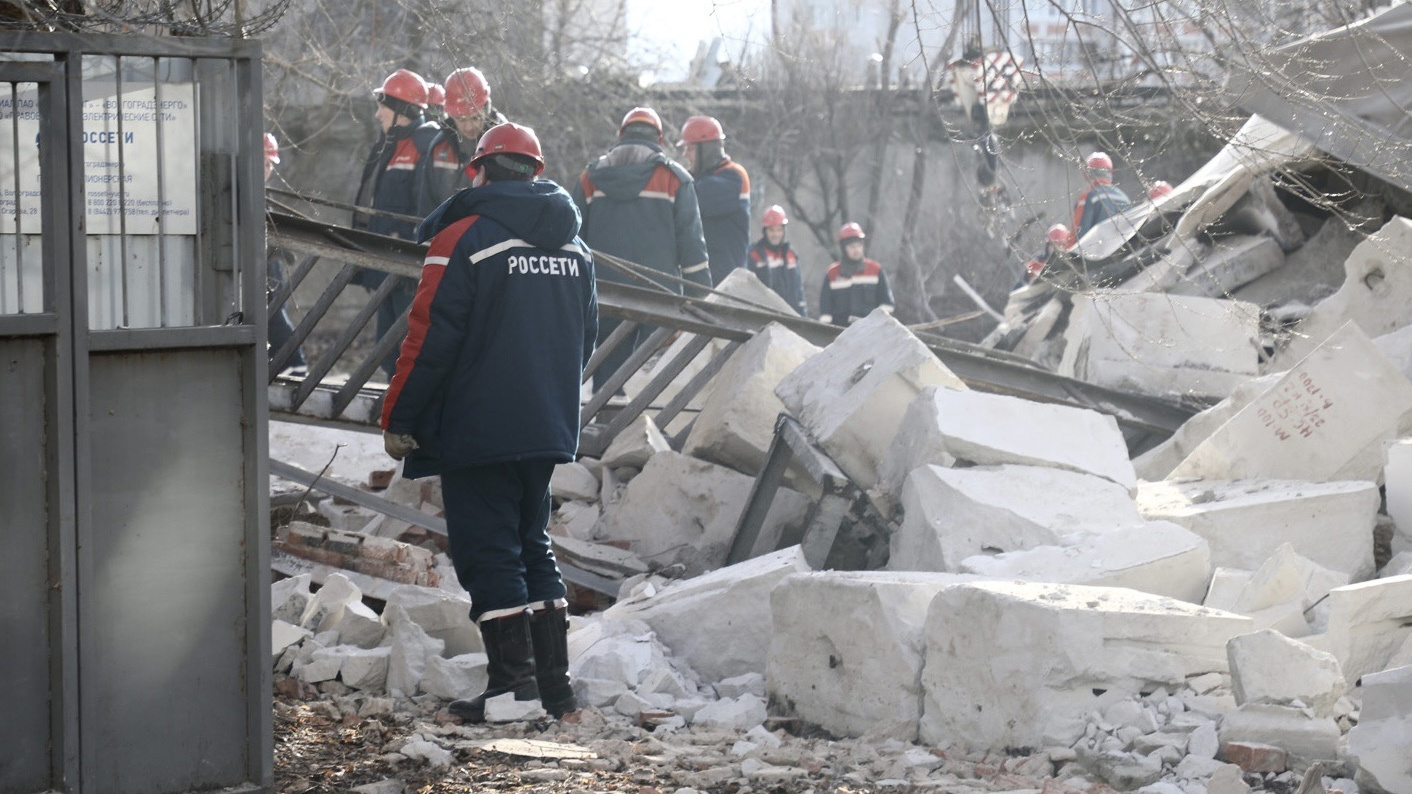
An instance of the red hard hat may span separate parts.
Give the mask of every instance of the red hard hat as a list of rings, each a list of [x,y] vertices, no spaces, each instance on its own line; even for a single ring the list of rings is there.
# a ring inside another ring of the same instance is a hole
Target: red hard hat
[[[446,93],[443,86],[438,83],[430,83],[428,86],[428,105],[440,108],[445,106]]]
[[[770,227],[787,225],[789,221],[784,209],[780,205],[776,204],[768,207],[764,210],[761,220],[761,225],[766,228]]]
[[[649,107],[635,107],[624,116],[618,131],[620,136],[626,127],[631,124],[638,123],[649,124],[657,130],[660,140],[663,127],[660,117],[655,110]]]
[[[855,222],[848,222],[841,227],[838,233],[837,239],[839,243],[855,239],[861,240],[867,238],[861,226]]]
[[[473,66],[454,70],[445,80],[446,91],[445,106],[447,115],[454,117],[463,117],[474,116],[483,110],[490,101],[491,90],[483,74]]]
[[[1068,247],[1071,234],[1069,228],[1065,225],[1061,223],[1056,223],[1047,230],[1046,236],[1049,243]]]
[[[1154,201],[1172,193],[1174,189],[1167,181],[1158,180],[1152,184],[1148,191],[1148,195],[1149,199]]]
[[[416,107],[425,109],[428,97],[428,91],[427,84],[419,75],[406,69],[398,69],[387,77],[380,88],[374,93],[380,98],[384,96],[397,99]]]
[[[715,118],[704,116],[692,116],[684,123],[681,133],[681,139],[677,145],[694,144],[711,141],[722,141],[726,138],[721,125]]]
[[[537,166],[534,173],[537,175],[543,171],[545,164],[540,143],[533,129],[510,122],[506,122],[495,126],[485,132],[479,140],[474,156],[469,165],[478,169],[481,159],[497,154],[510,154],[527,156],[533,159]]]
[[[266,132],[263,137],[264,152],[265,158],[270,163],[277,164],[281,162],[279,154],[279,146],[274,134]]]
[[[1090,169],[1104,169],[1109,171],[1113,170],[1113,163],[1110,157],[1104,152],[1096,151],[1087,156],[1085,163],[1086,167]]]

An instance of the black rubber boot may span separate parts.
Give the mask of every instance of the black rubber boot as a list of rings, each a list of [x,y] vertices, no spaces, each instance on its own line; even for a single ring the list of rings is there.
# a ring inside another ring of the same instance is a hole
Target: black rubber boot
[[[578,709],[576,698],[570,682],[567,641],[568,621],[568,607],[562,602],[547,601],[534,604],[530,613],[530,626],[533,642],[537,681],[542,706],[552,716],[557,718]]]
[[[485,700],[511,692],[517,701],[537,700],[539,696],[535,675],[535,661],[530,629],[530,615],[522,609],[512,614],[493,617],[482,616],[478,624],[488,659],[488,681],[486,691],[474,698],[453,701],[448,708],[451,714],[467,722],[480,723],[485,721]]]

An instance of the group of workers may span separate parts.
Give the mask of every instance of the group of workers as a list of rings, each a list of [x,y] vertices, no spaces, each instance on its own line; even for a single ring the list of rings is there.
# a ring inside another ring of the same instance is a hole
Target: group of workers
[[[1075,203],[1071,225],[1056,223],[1047,229],[1044,247],[1025,264],[1017,287],[1033,282],[1042,274],[1053,259],[1071,250],[1081,238],[1097,225],[1129,208],[1133,203],[1126,193],[1113,183],[1114,163],[1106,152],[1094,151],[1087,156],[1082,166],[1082,172],[1086,185]],[[1157,180],[1147,190],[1147,199],[1154,202],[1172,192],[1173,188],[1168,182]]]
[[[626,260],[661,286],[677,292],[709,290],[737,267],[747,267],[803,316],[808,316],[798,258],[786,238],[787,214],[778,204],[763,211],[761,239],[751,244],[749,175],[725,153],[725,132],[717,119],[694,115],[683,124],[678,143],[686,166],[667,157],[662,119],[651,107],[633,108],[621,119],[616,142],[567,190],[541,176],[546,162],[535,130],[509,122],[492,106],[490,85],[479,70],[461,67],[436,86],[406,68],[394,71],[374,93],[380,135],[364,163],[353,227],[429,244],[418,284],[365,269],[357,283],[382,294],[377,316],[378,339],[406,328],[398,354],[383,364],[392,375],[380,415],[386,452],[403,463],[403,477],[441,476],[450,559],[465,590],[489,660],[486,691],[451,703],[448,711],[467,722],[485,721],[487,700],[506,695],[518,701],[537,700],[551,716],[562,716],[578,707],[568,674],[566,589],[545,532],[552,507],[549,484],[555,466],[577,457],[581,378],[591,355],[616,324],[598,319],[596,280],[635,282],[619,270],[597,270],[595,254]],[[865,256],[866,233],[851,221],[839,230],[840,259],[827,270],[820,302],[821,321],[844,325],[894,301],[882,266]],[[621,344],[599,370],[611,373],[636,345]],[[279,158],[278,142],[266,135],[266,178]],[[287,335],[287,317],[271,318],[272,339],[277,321]]]

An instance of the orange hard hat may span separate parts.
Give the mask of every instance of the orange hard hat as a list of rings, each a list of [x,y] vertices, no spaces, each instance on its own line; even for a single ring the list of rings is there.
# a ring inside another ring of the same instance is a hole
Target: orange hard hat
[[[454,70],[445,80],[446,91],[445,108],[447,115],[454,117],[467,117],[476,115],[484,109],[490,101],[491,90],[483,74],[473,66]]]
[[[1101,151],[1095,151],[1086,158],[1085,164],[1088,169],[1104,169],[1109,171],[1113,171],[1113,163],[1109,155]]]
[[[723,141],[725,136],[722,126],[715,118],[707,116],[692,116],[684,123],[681,133],[681,139],[677,145],[681,146],[712,141]]]
[[[1154,201],[1172,193],[1174,189],[1167,181],[1159,180],[1152,184],[1148,191],[1148,195],[1149,199]]]
[[[439,108],[445,106],[446,93],[444,87],[438,83],[430,83],[428,86],[428,105]]]
[[[618,131],[619,137],[629,125],[637,123],[647,124],[651,126],[657,131],[660,143],[663,129],[662,121],[656,111],[649,107],[634,107],[623,118]]]
[[[1068,247],[1071,235],[1069,228],[1065,224],[1057,223],[1047,229],[1046,237],[1049,243]]]
[[[279,154],[280,150],[277,140],[273,134],[268,132],[263,135],[264,156],[267,161],[274,164],[279,164],[281,161]]]
[[[766,228],[770,227],[787,225],[789,222],[788,218],[782,206],[776,204],[768,207],[764,210],[761,220],[761,225]]]
[[[479,140],[475,153],[469,165],[478,169],[482,160],[497,154],[521,155],[533,159],[536,164],[535,175],[543,171],[545,164],[540,143],[533,129],[515,123],[507,122],[495,126],[485,132]]]
[[[841,227],[838,233],[837,239],[839,243],[854,239],[861,240],[865,239],[866,235],[860,225],[855,222],[848,222]]]
[[[387,77],[380,88],[374,92],[380,101],[385,97],[390,97],[420,109],[426,109],[428,97],[428,90],[426,82],[417,74],[407,69],[398,69]]]

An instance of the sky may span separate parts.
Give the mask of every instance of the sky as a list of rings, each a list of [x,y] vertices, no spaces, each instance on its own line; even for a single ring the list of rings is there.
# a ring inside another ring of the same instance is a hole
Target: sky
[[[630,54],[651,61],[660,60],[664,66],[653,75],[658,82],[683,80],[700,41],[710,42],[716,36],[724,37],[726,48],[734,59],[747,39],[761,40],[769,31],[770,0],[673,0],[667,3],[660,0],[627,0],[628,27],[631,33]]]

